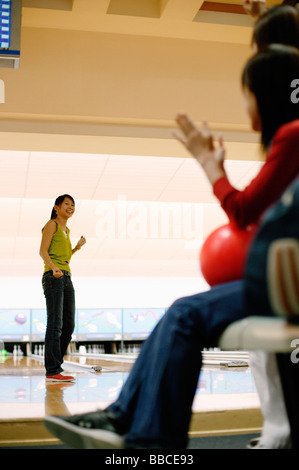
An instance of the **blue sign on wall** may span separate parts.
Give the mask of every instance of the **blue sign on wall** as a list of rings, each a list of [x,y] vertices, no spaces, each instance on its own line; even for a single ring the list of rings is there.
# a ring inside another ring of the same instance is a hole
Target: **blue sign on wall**
[[[11,0],[0,0],[0,48],[8,49],[10,47],[11,35]]]

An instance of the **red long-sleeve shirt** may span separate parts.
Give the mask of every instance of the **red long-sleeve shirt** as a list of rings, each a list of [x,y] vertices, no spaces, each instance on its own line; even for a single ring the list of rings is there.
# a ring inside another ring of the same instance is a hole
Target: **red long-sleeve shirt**
[[[235,222],[241,229],[252,223],[257,223],[264,211],[277,200],[288,186],[299,174],[299,120],[295,120],[280,127],[274,135],[273,141],[265,162],[258,174],[244,190],[240,191],[233,187],[225,176],[215,182],[213,186],[213,191],[230,220]]]

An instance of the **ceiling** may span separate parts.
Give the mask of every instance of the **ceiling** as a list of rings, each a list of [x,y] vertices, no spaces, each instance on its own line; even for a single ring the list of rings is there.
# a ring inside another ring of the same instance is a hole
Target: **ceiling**
[[[227,41],[229,36],[233,42],[243,42],[247,44],[250,36],[252,21],[244,12],[241,0],[223,0],[215,1],[191,0],[185,1],[177,0],[44,0],[23,0],[22,23],[24,27],[51,28],[112,33],[169,37],[173,38],[221,41]],[[278,3],[273,0],[268,0],[267,5]]]
[[[166,276],[193,276],[200,244],[210,231],[226,221],[199,166],[180,147],[169,134],[169,122],[159,125],[153,121],[137,123],[138,136],[131,119],[130,127],[118,120],[118,126],[111,127],[109,138],[124,136],[129,128],[129,137],[134,140],[133,153],[127,150],[123,154],[108,143],[102,152],[89,151],[93,137],[86,134],[83,144],[70,151],[78,142],[76,132],[66,133],[47,151],[36,144],[38,138],[59,137],[55,130],[27,132],[24,125],[14,134],[14,129],[7,127],[7,134],[2,134],[2,149],[0,153],[0,217],[2,221],[0,236],[0,266],[3,276],[38,276],[42,270],[41,261],[38,255],[41,229],[49,217],[54,200],[59,194],[68,193],[76,199],[76,212],[69,224],[74,244],[81,235],[87,236],[87,244],[73,259],[74,270],[82,275],[107,276],[161,275]],[[220,2],[205,2],[194,0],[23,0],[22,28],[97,32],[121,35],[174,38],[186,40],[248,44],[251,31],[251,19],[243,13],[240,1]],[[239,130],[246,134],[246,138],[231,138],[229,125],[222,130],[228,138],[226,167],[232,182],[241,188],[251,180],[260,166],[257,141],[243,124]],[[3,127],[17,125],[17,117],[3,113]],[[148,137],[160,148],[156,153],[150,145],[146,146]],[[162,150],[168,146],[176,150],[170,155]],[[35,116],[36,123],[42,126],[42,120]],[[21,59],[26,69],[26,57]],[[143,146],[142,153],[135,150]]]

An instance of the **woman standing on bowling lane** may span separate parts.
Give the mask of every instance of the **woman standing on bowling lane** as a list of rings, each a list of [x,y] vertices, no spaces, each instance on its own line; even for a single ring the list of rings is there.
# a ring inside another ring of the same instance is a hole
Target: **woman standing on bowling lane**
[[[104,410],[67,417],[46,416],[45,425],[57,437],[71,446],[80,448],[179,449],[186,449],[193,402],[201,369],[203,348],[216,345],[221,334],[228,325],[250,315],[245,302],[245,282],[242,280],[220,285],[208,291],[176,300],[170,307],[146,340],[117,399]],[[254,55],[246,64],[242,77],[242,87],[252,123],[259,129],[263,146],[268,149],[270,160],[273,156],[280,163],[284,158],[286,167],[292,166],[293,174],[289,174],[290,182],[299,174],[298,150],[299,146],[299,106],[291,106],[290,95],[290,84],[294,76],[299,76],[299,53],[295,49],[282,46],[272,47],[261,53]],[[217,168],[217,172],[223,177],[222,160],[218,161],[218,150],[214,148],[208,128],[199,132],[188,119],[184,124],[185,142],[191,140],[197,156],[203,163]],[[266,106],[275,95],[276,102],[270,109]],[[279,191],[270,202],[275,203],[280,195]],[[281,167],[276,177],[281,178]]]
[[[42,231],[42,238],[40,248],[40,255],[44,262],[44,272],[42,280],[43,291],[46,299],[47,313],[47,325],[45,339],[45,357],[46,381],[59,382],[70,381],[74,379],[72,376],[65,376],[60,373],[64,371],[61,366],[74,329],[75,319],[75,295],[71,277],[71,271],[69,265],[70,260],[73,254],[79,250],[86,242],[85,237],[81,237],[74,249],[72,249],[70,238],[70,231],[67,226],[67,221],[74,214],[75,208],[75,203],[73,198],[69,194],[64,194],[56,199],[55,204],[52,210],[51,219],[47,222]]]

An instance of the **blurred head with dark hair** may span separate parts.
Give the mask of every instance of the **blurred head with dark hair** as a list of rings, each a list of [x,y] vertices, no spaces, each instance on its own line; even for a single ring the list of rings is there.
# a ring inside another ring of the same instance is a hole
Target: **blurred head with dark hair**
[[[291,83],[294,78],[299,78],[299,52],[297,48],[276,44],[272,44],[267,48],[256,54],[247,61],[242,74],[242,85],[245,97],[252,97],[253,107],[255,99],[258,112],[258,119],[252,119],[252,125],[253,129],[261,131],[261,142],[264,149],[267,149],[271,143],[273,136],[280,126],[294,120],[299,119],[299,105],[293,103],[290,98],[291,92]],[[250,110],[247,106],[247,110],[250,116]],[[246,100],[251,107],[250,101]]]
[[[252,46],[255,51],[259,51],[274,43],[293,46],[299,49],[299,15],[298,10],[294,7],[286,4],[274,6],[268,9],[258,18],[255,24],[252,39]]]

